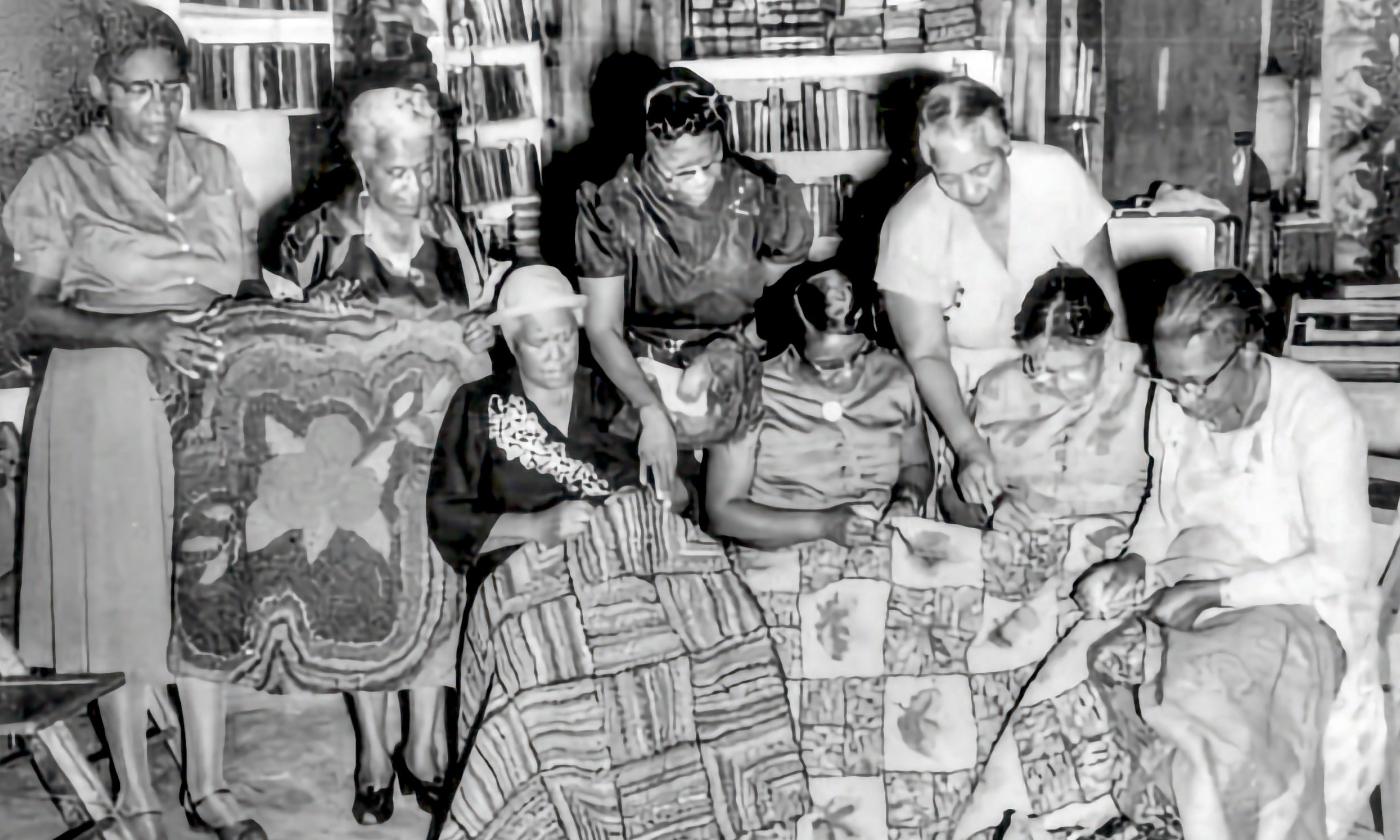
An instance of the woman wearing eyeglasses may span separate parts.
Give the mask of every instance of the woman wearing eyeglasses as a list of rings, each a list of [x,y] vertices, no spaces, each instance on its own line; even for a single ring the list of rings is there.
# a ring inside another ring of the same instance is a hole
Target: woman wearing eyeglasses
[[[628,158],[614,178],[600,187],[585,185],[580,191],[576,241],[581,291],[588,297],[586,328],[593,357],[640,416],[640,460],[658,489],[668,486],[676,470],[678,441],[684,449],[698,449],[750,427],[758,405],[756,335],[752,323],[756,302],[768,285],[808,255],[813,227],[795,184],[752,162],[726,153],[724,106],[712,85],[684,69],[668,71],[648,96],[646,151],[640,158]]]
[[[35,161],[6,203],[2,220],[29,295],[23,333],[31,349],[49,351],[30,446],[23,549],[19,640],[26,663],[67,672],[125,672],[126,686],[98,701],[120,787],[119,811],[137,837],[165,837],[146,759],[146,716],[150,694],[173,680],[166,659],[171,626],[172,443],[165,409],[147,369],[164,365],[196,378],[218,366],[220,345],[187,317],[260,277],[256,249],[258,213],[226,148],[178,129],[190,56],[177,27],[166,15],[138,4],[112,5],[104,12],[101,30],[110,39],[94,65],[88,89],[105,110],[106,120]],[[184,796],[190,821],[228,840],[265,838],[223,783],[224,696],[221,684],[180,678],[186,751]]]
[[[1214,271],[1191,276],[1169,290],[1154,329],[1152,374],[1158,386],[1148,437],[1152,463],[1150,490],[1123,558],[1096,567],[1080,580],[1076,597],[1090,615],[1109,616],[1135,587],[1145,592],[1146,631],[1132,620],[1092,658],[1101,670],[1146,637],[1148,671],[1138,675],[1141,715],[1171,759],[1154,765],[1123,763],[1119,769],[1137,791],[1170,791],[1187,837],[1334,838],[1345,834],[1379,776],[1385,726],[1377,676],[1380,569],[1371,550],[1366,437],[1358,414],[1339,385],[1317,368],[1261,351],[1266,302],[1238,271]],[[1119,802],[1130,812],[1141,802]]]
[[[711,534],[759,549],[777,549],[823,539],[848,548],[871,544],[890,519],[921,513],[933,483],[922,412],[912,375],[901,359],[873,343],[873,301],[866,300],[843,274],[826,264],[808,277],[792,277],[769,291],[775,304],[774,322],[786,321],[793,346],[765,363],[762,381],[763,417],[753,431],[712,449],[706,474],[708,529]]]
[[[1139,346],[1113,338],[1114,314],[1096,281],[1083,270],[1061,267],[1036,279],[1015,320],[1014,340],[1022,355],[993,369],[980,382],[969,409],[977,432],[986,440],[1001,486],[992,521],[994,529],[1013,531],[1048,528],[1054,520],[1083,515],[1125,515],[1128,522],[1139,506],[1146,480],[1147,460],[1142,441],[1150,386],[1135,373],[1142,356]],[[946,507],[955,503],[951,486],[944,490]]]

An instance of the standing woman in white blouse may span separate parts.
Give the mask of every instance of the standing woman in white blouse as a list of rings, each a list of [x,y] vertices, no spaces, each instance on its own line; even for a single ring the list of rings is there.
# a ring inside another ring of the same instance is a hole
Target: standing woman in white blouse
[[[1095,567],[1080,580],[1076,597],[1090,614],[1101,613],[1139,583],[1154,592],[1146,614],[1161,629],[1165,651],[1156,688],[1142,688],[1142,716],[1175,751],[1170,779],[1187,840],[1247,836],[1261,840],[1344,836],[1380,775],[1385,725],[1378,672],[1379,573],[1371,548],[1366,439],[1359,416],[1340,386],[1317,368],[1261,352],[1265,301],[1238,271],[1210,271],[1191,276],[1169,290],[1154,329],[1152,377],[1159,387],[1150,422],[1151,487],[1123,558]],[[1270,666],[1270,648],[1287,653]]]
[[[1059,148],[1010,139],[1003,100],[987,86],[963,77],[941,84],[926,92],[918,104],[919,150],[932,169],[892,210],[882,231],[875,281],[882,291],[894,336],[914,372],[923,401],[957,462],[957,485],[964,501],[977,506],[992,504],[1000,492],[990,450],[968,417],[968,397],[982,375],[998,364],[1021,355],[1013,339],[1014,319],[1035,278],[1061,263],[1081,267],[1098,282],[1115,316],[1114,325],[1126,324],[1106,227],[1112,209],[1075,158]]]

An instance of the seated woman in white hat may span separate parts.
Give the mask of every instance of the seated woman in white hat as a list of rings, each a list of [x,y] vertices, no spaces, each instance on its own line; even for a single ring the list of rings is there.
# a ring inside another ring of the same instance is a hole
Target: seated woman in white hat
[[[639,483],[636,443],[610,432],[609,425],[625,403],[607,381],[579,365],[579,334],[586,297],[576,294],[565,277],[552,267],[539,265],[519,268],[505,278],[491,323],[499,327],[515,363],[511,368],[462,387],[449,405],[440,434],[429,485],[428,509],[431,534],[445,559],[476,582],[485,577],[509,549],[528,543],[557,544],[582,531],[592,512],[590,500]],[[676,508],[684,507],[691,494],[677,481],[669,497]]]

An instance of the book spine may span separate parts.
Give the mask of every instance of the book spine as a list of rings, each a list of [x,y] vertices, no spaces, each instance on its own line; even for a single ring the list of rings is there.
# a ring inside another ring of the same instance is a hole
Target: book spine
[[[252,68],[250,53],[250,46],[245,44],[239,44],[232,47],[234,78],[234,107],[238,110],[245,110],[253,108],[253,91]]]

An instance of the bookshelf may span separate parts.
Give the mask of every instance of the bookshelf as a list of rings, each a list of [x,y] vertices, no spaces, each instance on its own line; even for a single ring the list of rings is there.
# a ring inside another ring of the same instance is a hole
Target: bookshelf
[[[449,94],[462,107],[463,117],[457,131],[458,151],[458,202],[503,250],[517,257],[538,256],[539,183],[541,170],[548,159],[544,48],[539,10],[534,0],[449,0],[447,7],[447,39],[442,59]]]
[[[818,230],[810,256],[819,260],[831,256],[837,248],[841,198],[857,183],[873,176],[885,166],[889,157],[873,106],[856,126],[855,104],[838,112],[851,123],[841,131],[829,126],[829,99],[823,100],[824,91],[856,99],[878,95],[894,78],[920,72],[968,76],[998,89],[1000,64],[997,53],[987,50],[946,50],[942,51],[751,56],[692,59],[673,62],[673,66],[688,68],[711,82],[728,101],[735,118],[730,140],[743,154],[765,162],[803,187]],[[814,206],[812,197],[827,186],[834,190],[836,208]],[[757,138],[760,150],[751,152]]]

